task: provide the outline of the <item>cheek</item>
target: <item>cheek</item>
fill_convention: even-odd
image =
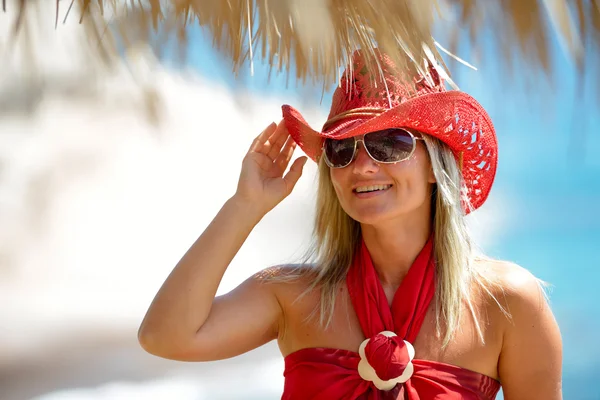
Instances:
[[[427,184],[435,182],[435,178],[429,157],[426,150],[423,146],[419,146],[415,152],[415,154],[411,162],[411,174],[414,178],[420,180],[426,187]]]
[[[332,169],[334,168],[330,169],[330,178],[335,191],[339,196],[340,191],[344,184],[345,178],[344,169]]]
[[[346,169],[330,169],[330,178],[332,186],[337,198],[340,205],[344,210],[348,211],[348,208],[351,201],[351,196],[347,190],[349,183],[350,178],[347,167]]]
[[[430,168],[428,163],[424,160],[418,157],[415,157],[402,163],[395,164],[391,164],[388,169],[388,173],[398,186],[401,193],[403,192],[407,195],[415,194],[419,196],[425,192],[426,192],[430,184]]]

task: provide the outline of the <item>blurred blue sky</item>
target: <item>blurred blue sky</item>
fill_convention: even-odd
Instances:
[[[564,385],[566,399],[600,399],[596,381],[600,376],[600,348],[597,344],[597,333],[600,329],[600,292],[597,287],[600,276],[600,162],[598,156],[600,149],[599,85],[592,68],[588,68],[587,85],[583,90],[575,67],[565,56],[555,42],[551,61],[556,68],[555,83],[551,88],[547,76],[517,61],[514,70],[527,73],[514,75],[499,71],[504,64],[499,61],[499,54],[490,48],[482,64],[470,59],[469,45],[464,45],[458,55],[480,68],[477,72],[455,62],[451,67],[453,76],[461,89],[472,95],[486,107],[496,126],[499,143],[499,164],[495,185],[490,198],[500,204],[498,217],[506,228],[484,249],[492,256],[513,261],[529,269],[539,277],[552,285],[551,301],[563,333],[565,354]],[[319,104],[321,87],[306,90],[291,79],[288,85],[283,74],[273,76],[268,80],[268,67],[258,59],[254,62],[254,76],[250,76],[248,67],[237,82],[233,77],[230,65],[212,49],[210,41],[198,30],[192,30],[187,64],[201,74],[234,90],[241,89],[264,94],[275,94],[283,97],[292,104]],[[326,94],[321,107],[328,110],[332,86]],[[167,64],[173,54],[165,54]],[[445,46],[443,37],[438,39]]]

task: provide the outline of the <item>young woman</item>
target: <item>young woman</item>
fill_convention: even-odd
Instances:
[[[373,73],[357,52],[334,94],[330,115],[321,132],[311,129],[295,109],[284,105],[282,123],[269,125],[253,142],[244,160],[237,190],[170,274],[151,305],[138,333],[143,349],[162,358],[191,361],[208,361],[236,356],[277,338],[285,363],[284,399],[493,399],[502,385],[505,400],[556,400],[561,398],[561,341],[558,327],[536,278],[519,266],[478,255],[466,228],[465,215],[482,205],[490,192],[497,165],[497,143],[494,128],[487,113],[476,100],[461,91],[447,91],[435,68],[422,75],[402,75],[383,54]],[[320,166],[316,218],[315,264],[270,267],[253,276],[230,293],[215,298],[217,288],[228,265],[260,219],[288,195],[300,177],[307,157],[296,158],[286,174],[296,143]]]

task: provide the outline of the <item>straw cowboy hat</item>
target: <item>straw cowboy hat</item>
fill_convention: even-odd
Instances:
[[[495,177],[498,153],[496,134],[490,117],[481,105],[472,97],[464,92],[453,90],[447,91],[435,67],[430,66],[428,74],[409,76],[399,72],[393,63],[386,55],[378,54],[380,68],[373,71],[366,66],[362,52],[358,51],[354,55],[350,64],[334,93],[328,119],[321,130],[312,129],[299,112],[288,104],[282,107],[285,124],[291,136],[310,158],[317,161],[321,155],[325,138],[343,139],[391,128],[403,128],[410,131],[416,131],[439,139],[450,147],[459,163],[471,205],[475,209],[481,206],[488,196]]]

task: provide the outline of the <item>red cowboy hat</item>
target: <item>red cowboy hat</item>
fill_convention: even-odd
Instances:
[[[284,122],[291,136],[307,155],[315,161],[319,159],[325,138],[341,139],[360,135],[387,128],[408,128],[439,139],[452,150],[461,167],[468,198],[473,209],[480,207],[488,196],[494,180],[497,166],[497,139],[491,119],[482,106],[472,96],[457,90],[447,91],[436,69],[430,66],[428,75],[415,74],[411,80],[399,73],[391,61],[384,55],[380,54],[376,73],[368,69],[359,51],[354,53],[351,68],[347,69],[333,95],[332,104],[328,120],[321,131],[312,129],[297,110],[287,104],[282,106]]]

